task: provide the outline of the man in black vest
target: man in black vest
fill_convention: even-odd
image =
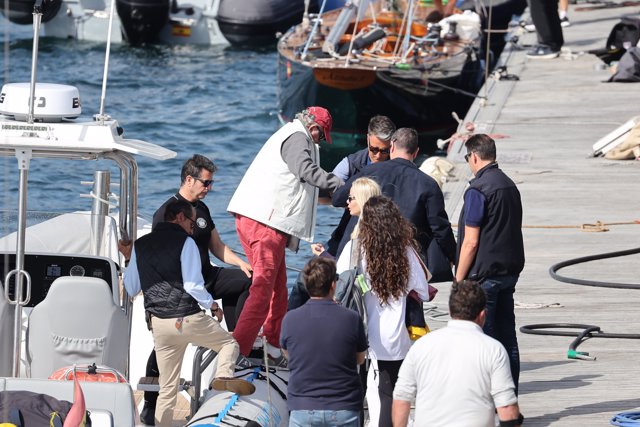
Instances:
[[[210,386],[214,389],[230,391],[244,396],[255,392],[254,385],[242,379],[233,378],[235,363],[239,353],[239,347],[233,336],[219,325],[223,317],[222,311],[204,285],[198,249],[191,235],[195,226],[196,214],[194,207],[188,201],[176,200],[165,207],[164,222],[159,223],[151,233],[140,238],[134,243],[129,265],[124,276],[124,285],[129,295],[134,296],[143,291],[145,309],[151,319],[151,326],[159,371],[160,391],[155,411],[155,424],[162,426],[171,426],[178,390],[180,370],[187,345],[192,344],[209,348],[219,353],[216,375]],[[211,309],[212,316],[206,315],[204,309]]]
[[[201,259],[202,271],[207,291],[222,300],[224,315],[228,331],[233,331],[249,293],[251,282],[251,266],[234,253],[221,239],[209,210],[203,199],[211,192],[217,167],[208,157],[195,154],[184,163],[181,172],[181,184],[177,193],[169,198],[154,214],[152,227],[153,231],[158,224],[163,222],[167,206],[177,200],[187,201],[195,208],[196,214],[195,224],[191,235],[197,245]],[[144,406],[140,415],[142,421],[148,425],[153,425],[154,412],[158,393],[145,391],[144,396]],[[158,377],[158,370],[155,352],[152,351],[147,362],[146,377]],[[213,266],[210,261],[209,256],[210,252],[223,262],[234,265],[240,268],[232,268]]]
[[[496,161],[496,149],[494,140],[484,134],[477,134],[470,137],[465,144],[467,151],[465,157],[475,178],[471,180],[464,196],[464,204],[458,224],[459,235],[457,249],[457,260],[456,281],[470,279],[480,282],[487,295],[487,311],[484,329],[485,333],[501,342],[509,354],[511,371],[517,393],[520,368],[519,353],[516,331],[513,294],[520,273],[523,269],[525,261],[522,231],[522,205],[519,191],[513,181],[500,170]]]

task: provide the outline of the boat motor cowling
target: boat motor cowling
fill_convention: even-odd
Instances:
[[[138,45],[157,41],[159,33],[169,20],[170,1],[166,0],[116,0],[116,8],[122,23],[123,31],[123,38],[129,43],[133,45]]]
[[[0,8],[0,10],[10,22],[22,25],[32,24],[35,0],[9,0],[8,15],[4,7]],[[42,17],[42,22],[45,23],[54,18],[60,10],[62,4],[62,0],[46,0],[42,2],[41,10],[43,14]]]

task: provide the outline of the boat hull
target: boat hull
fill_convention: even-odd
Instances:
[[[304,11],[304,5],[303,1],[279,0],[245,0],[241,2],[234,0],[221,0],[217,18],[221,31],[232,44],[273,44],[276,40],[276,33],[285,31],[290,27],[300,22]],[[317,11],[317,1],[311,0],[311,10]]]
[[[474,99],[471,94],[463,94],[460,89],[474,94],[478,89],[477,78],[479,66],[477,62],[465,58],[460,71],[446,75],[424,79],[417,75],[412,78],[397,71],[344,69],[313,69],[300,62],[292,61],[279,54],[278,67],[279,110],[282,121],[290,121],[296,113],[311,105],[323,106],[331,112],[333,118],[332,145],[321,144],[322,167],[331,169],[343,156],[366,146],[366,130],[371,117],[378,114],[390,117],[398,127],[412,127],[418,131],[421,153],[434,153],[437,139],[449,135],[454,132],[458,124],[452,116],[452,111],[461,116],[465,114]]]
[[[150,0],[116,0],[118,14],[113,19],[112,32],[112,42],[127,42],[134,45],[155,43],[174,45],[227,45],[231,43],[241,45],[254,45],[275,44],[277,32],[283,32],[293,25],[301,21],[305,3],[301,0],[250,0],[239,2],[235,0],[177,0],[174,4],[168,1]],[[95,42],[106,42],[109,25],[110,0],[53,0],[45,3],[43,25],[44,34],[49,37],[74,39]],[[8,9],[0,10],[11,21],[17,24],[28,25],[32,24],[33,0],[10,0]],[[327,6],[327,10],[343,5],[345,0],[331,0]],[[312,0],[309,11],[318,12],[318,0]]]

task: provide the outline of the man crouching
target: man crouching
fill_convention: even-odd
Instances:
[[[167,206],[163,223],[158,224],[155,230],[135,241],[128,268],[124,275],[124,285],[129,295],[134,297],[142,290],[145,309],[151,319],[151,325],[159,371],[160,390],[155,413],[156,426],[171,426],[177,397],[182,360],[188,343],[209,348],[218,353],[217,373],[211,385],[214,390],[230,391],[239,395],[249,395],[255,391],[255,386],[244,379],[233,378],[235,363],[239,353],[239,347],[232,335],[219,326],[223,316],[221,309],[205,289],[198,249],[192,237],[196,212],[189,202],[177,200]],[[212,317],[206,314],[202,307],[211,309]]]

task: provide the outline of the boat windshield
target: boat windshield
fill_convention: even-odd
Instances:
[[[118,230],[116,221],[113,217],[93,214],[89,211],[68,213],[36,211],[28,211],[26,217],[25,253],[43,253],[85,255],[108,257],[120,265],[118,249]],[[16,252],[18,217],[18,210],[0,210],[0,251],[4,253]]]

